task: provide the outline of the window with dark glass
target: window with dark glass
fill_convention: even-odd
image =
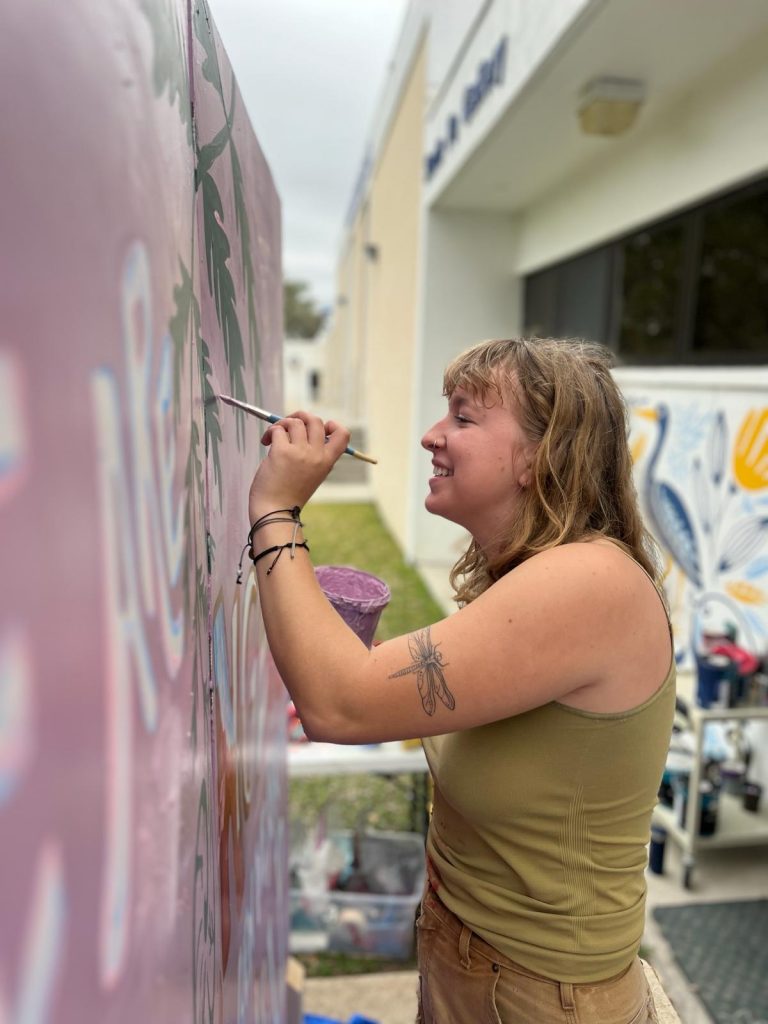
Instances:
[[[529,336],[552,337],[556,335],[557,291],[558,268],[553,268],[534,274],[526,278],[524,303],[525,313],[524,333]]]
[[[601,248],[529,277],[526,282],[525,295],[525,333],[536,336],[575,337],[607,343],[609,328],[609,299],[611,283],[611,251],[607,248]]]
[[[701,246],[697,301],[691,349],[697,354],[726,355],[731,351],[750,352],[768,359],[768,191],[718,204],[702,213]]]
[[[540,271],[525,280],[525,327],[529,334],[582,337],[609,344],[627,364],[699,364],[768,362],[768,180],[681,213],[672,219],[653,224],[609,244]]]
[[[646,229],[625,240],[620,249],[622,270],[621,312],[618,343],[618,349],[624,358],[637,357],[643,361],[659,361],[677,352],[681,325],[681,291],[683,264],[684,231],[681,222],[673,225]]]

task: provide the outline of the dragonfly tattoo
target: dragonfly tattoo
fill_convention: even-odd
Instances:
[[[413,673],[417,673],[417,685],[424,710],[430,716],[435,713],[437,696],[449,710],[455,709],[455,699],[447,687],[442,669],[446,666],[438,649],[438,645],[432,642],[430,635],[430,626],[427,627],[408,638],[409,649],[414,663],[410,666],[391,674],[388,678],[397,678]]]

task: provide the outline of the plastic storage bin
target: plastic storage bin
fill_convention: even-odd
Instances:
[[[409,958],[413,948],[415,914],[422,894],[425,877],[424,837],[417,833],[379,832],[368,831],[360,833],[336,832],[329,837],[345,855],[345,864],[334,881],[345,888],[330,888],[323,892],[295,889],[290,890],[290,944],[292,952],[310,952],[322,950],[365,953],[399,959]]]

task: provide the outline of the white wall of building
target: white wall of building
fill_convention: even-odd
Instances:
[[[558,41],[595,0],[547,0],[546,4],[529,0],[492,0],[484,4],[467,28],[471,30],[450,61],[443,47],[450,42],[457,43],[454,33],[460,22],[453,20],[451,9],[444,13],[442,7],[436,8],[430,30],[430,44],[435,37],[441,44],[435,71],[445,69],[446,77],[440,84],[429,108],[426,130],[427,153],[432,152],[441,139],[446,142],[448,121],[458,116],[459,124],[458,138],[445,146],[445,158],[425,186],[425,205],[430,206],[437,202],[448,182],[483,142],[518,95],[554,49]],[[507,42],[503,81],[489,91],[470,119],[466,120],[463,114],[466,90],[476,81],[481,65],[491,57],[499,43],[506,36]],[[478,197],[478,205],[484,207],[487,197]]]
[[[421,290],[421,328],[417,364],[414,436],[417,440],[430,425],[445,414],[446,401],[442,394],[442,373],[449,360],[473,343],[487,338],[509,336],[517,331],[521,314],[519,282],[513,272],[516,248],[517,226],[512,218],[498,215],[457,211],[430,210],[426,215],[424,231],[424,273]],[[463,543],[464,531],[445,521],[429,515],[422,507],[432,466],[426,452],[416,449],[410,486],[412,531],[407,550],[408,555],[424,562],[455,562]]]
[[[569,174],[557,188],[522,213],[517,268],[522,275],[598,244],[768,171],[768,117],[765,112],[768,95],[768,34],[756,37],[749,47],[728,58],[693,85],[647,127],[641,124],[625,139],[594,139],[599,158],[575,175]]]

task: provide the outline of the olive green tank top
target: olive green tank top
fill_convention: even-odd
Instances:
[[[644,926],[647,852],[651,820],[668,748],[675,705],[674,658],[665,681],[647,701],[628,712],[604,714],[583,711],[555,702],[492,724],[422,741],[434,780],[434,807],[426,847],[439,879],[438,895],[445,906],[492,946],[527,969],[563,982],[582,983],[603,980],[623,971],[637,954]]]

